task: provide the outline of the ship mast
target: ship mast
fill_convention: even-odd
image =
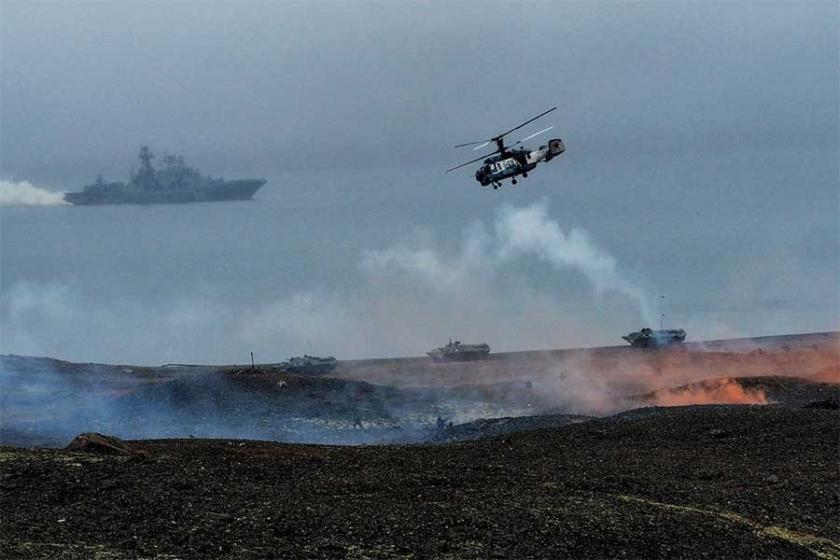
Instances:
[[[151,169],[151,160],[155,156],[151,152],[148,147],[144,145],[141,148],[139,155],[139,157],[142,163],[142,169]]]
[[[141,161],[141,166],[139,171],[137,174],[137,183],[144,189],[154,188],[156,183],[155,176],[155,170],[151,165],[151,161],[154,157],[148,147],[144,145],[140,148],[139,158]]]

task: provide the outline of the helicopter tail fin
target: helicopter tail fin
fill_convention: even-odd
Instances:
[[[548,149],[545,161],[549,161],[553,158],[565,152],[565,147],[562,139],[550,139],[548,143]]]

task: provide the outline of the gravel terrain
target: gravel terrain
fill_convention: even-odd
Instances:
[[[331,447],[230,440],[166,440],[126,442],[131,451],[116,454],[1,448],[0,552],[4,558],[282,558],[305,557],[360,558],[612,557],[645,558],[840,558],[840,479],[837,444],[840,439],[840,412],[821,409],[796,409],[780,406],[696,406],[658,409],[636,418],[609,418],[478,441],[434,446]]]
[[[442,364],[415,358],[340,362],[334,377],[289,376],[274,365],[145,367],[71,363],[45,358],[0,355],[0,558],[603,558],[840,558],[840,332],[688,344],[671,349],[641,350],[624,347],[501,354],[481,362]]]

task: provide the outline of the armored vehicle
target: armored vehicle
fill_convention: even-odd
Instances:
[[[156,170],[150,163],[154,156],[147,146],[142,146],[139,156],[141,162],[139,171],[132,173],[128,182],[106,182],[100,174],[95,183],[85,186],[82,191],[65,193],[65,200],[75,205],[178,203],[232,200],[249,200],[267,181],[263,179],[245,179],[228,181],[204,176],[197,170],[184,164],[182,156],[166,155],[162,158],[163,168]]]
[[[653,347],[662,347],[682,343],[686,337],[686,331],[682,329],[673,329],[653,330],[649,328],[643,328],[639,331],[633,332],[628,335],[621,337],[634,347],[644,348]]]
[[[291,357],[288,361],[281,364],[284,371],[291,373],[309,375],[322,375],[330,373],[337,367],[337,360],[332,356],[324,358],[313,356],[305,355],[302,357]]]
[[[490,347],[487,343],[475,344],[463,344],[459,341],[452,341],[451,338],[446,346],[433,349],[426,354],[436,362],[480,360],[487,358],[490,352]]]

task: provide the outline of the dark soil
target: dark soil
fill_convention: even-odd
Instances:
[[[840,558],[840,376],[840,332],[689,344],[673,349],[638,350],[625,347],[497,354],[481,362],[442,365],[418,358],[341,362],[334,377],[289,376],[274,365],[141,367],[79,364],[39,358],[0,355],[0,444],[21,446],[0,448],[0,558],[592,558]],[[770,405],[638,406],[675,404],[689,402],[766,402]],[[391,443],[368,447],[297,445],[292,443]],[[439,445],[407,445],[421,440]]]
[[[569,414],[550,414],[543,415],[481,419],[471,422],[454,425],[449,425],[441,429],[437,429],[431,439],[437,442],[453,442],[503,436],[516,433],[540,429],[553,428],[570,424],[582,422],[594,419],[595,417]]]
[[[79,432],[96,431],[127,439],[194,437],[217,438],[243,438],[304,443],[354,444],[427,441],[432,436],[435,419],[439,416],[452,420],[526,413],[533,396],[523,383],[480,386],[430,388],[382,386],[361,381],[287,374],[272,367],[223,368],[207,366],[135,369],[131,367],[71,363],[45,359],[4,356],[0,358],[0,445],[62,447]]]
[[[476,441],[436,446],[329,447],[230,440],[169,440],[125,442],[145,454],[118,455],[60,450],[0,449],[0,555],[4,558],[310,558],[523,558],[840,558],[840,472],[838,468],[840,413],[834,410],[762,406],[698,406],[649,409],[645,412]]]

